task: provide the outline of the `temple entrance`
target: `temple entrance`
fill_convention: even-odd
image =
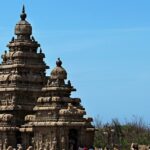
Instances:
[[[78,147],[78,131],[75,129],[70,129],[69,132],[69,150],[77,150],[78,149],[77,145]]]

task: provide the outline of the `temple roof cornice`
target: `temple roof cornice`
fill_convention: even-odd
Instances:
[[[36,68],[41,69],[49,69],[49,66],[47,66],[43,64],[44,65],[38,64],[34,65],[26,64],[10,64],[12,65],[6,64],[8,65],[0,65],[0,69],[7,69],[12,68],[10,69],[17,68],[31,68],[35,69],[33,68],[38,69]]]

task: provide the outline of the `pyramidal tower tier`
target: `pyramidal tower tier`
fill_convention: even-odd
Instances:
[[[93,145],[95,127],[92,124],[92,118],[86,118],[83,116],[87,113],[81,103],[80,98],[72,98],[71,93],[76,90],[71,84],[70,80],[67,81],[67,71],[62,66],[62,62],[59,57],[56,63],[56,67],[51,72],[50,76],[46,76],[46,71],[49,67],[45,64],[44,60],[45,55],[43,54],[39,44],[32,35],[32,27],[26,20],[27,14],[26,16],[24,5],[20,16],[21,20],[16,24],[15,31],[16,37],[12,38],[8,45],[9,51],[5,51],[2,57],[3,60],[0,66],[0,150],[16,148],[19,144],[19,148],[23,149],[44,150],[77,150],[79,146],[84,145],[88,147]]]

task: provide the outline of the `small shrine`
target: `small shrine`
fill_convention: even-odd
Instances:
[[[95,128],[92,124],[92,118],[83,118],[86,113],[84,108],[81,104],[80,98],[72,98],[70,93],[76,90],[68,79],[67,81],[67,71],[62,66],[62,62],[59,57],[56,63],[56,67],[52,70],[50,75],[46,77],[46,69],[50,68],[45,64],[44,60],[45,56],[39,44],[32,35],[32,25],[26,21],[26,16],[24,5],[20,16],[21,20],[15,25],[15,36],[11,40],[7,46],[9,50],[4,52],[2,56],[2,62],[0,65],[0,150],[5,150],[13,148],[17,148],[39,150],[77,150],[79,146],[84,145],[88,147],[93,146]]]

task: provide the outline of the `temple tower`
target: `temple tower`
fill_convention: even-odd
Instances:
[[[32,114],[35,104],[36,100],[39,95],[38,95],[46,81],[45,71],[48,67],[43,60],[45,56],[40,48],[38,53],[37,51],[40,46],[32,35],[32,28],[30,24],[26,20],[27,14],[26,16],[24,5],[20,16],[21,20],[16,24],[15,29],[15,35],[12,39],[7,46],[9,48],[8,53],[6,50],[2,56],[2,62],[0,65],[0,150],[4,146],[11,145],[15,147],[17,143],[21,143],[21,137],[19,129],[22,124],[24,124],[24,118],[28,113]]]
[[[92,118],[84,118],[85,113],[86,114],[85,110],[81,104],[81,100],[78,98],[71,98],[71,91],[76,91],[69,80],[66,84],[65,80],[67,79],[67,74],[66,70],[62,67],[62,63],[59,58],[56,63],[56,67],[52,71],[47,83],[42,89],[41,95],[42,96],[38,97],[36,106],[34,107],[35,115],[27,115],[24,119],[28,122],[22,126],[21,130],[24,135],[24,141],[25,141],[24,145],[32,144],[35,150],[43,149],[47,150],[51,149],[56,150],[77,150],[79,145],[86,145],[89,147],[93,145],[94,135],[94,128],[92,124]],[[31,144],[28,137],[33,131],[33,137]]]

